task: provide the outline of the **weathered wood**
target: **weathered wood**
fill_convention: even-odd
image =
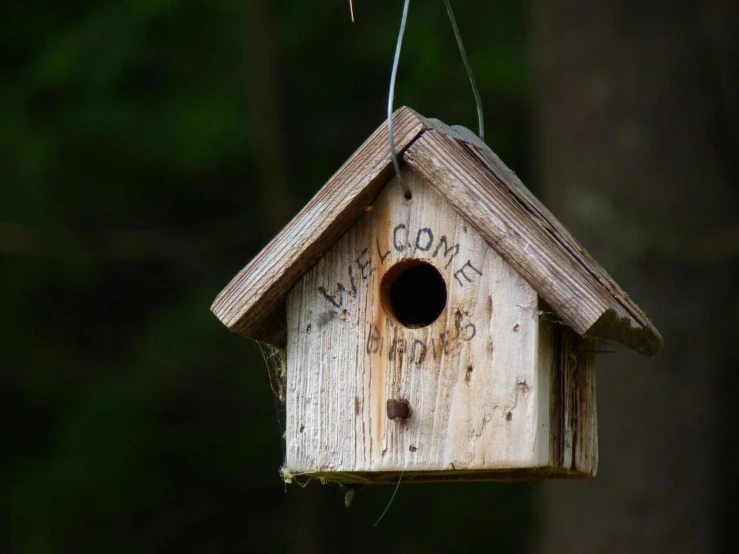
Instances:
[[[598,437],[595,364],[596,355],[587,349],[594,347],[594,343],[579,337],[569,329],[565,329],[566,333],[570,334],[574,346],[568,359],[568,392],[572,392],[568,398],[568,409],[573,429],[573,445],[572,464],[568,469],[573,472],[581,473],[587,476],[595,476],[598,468]]]
[[[285,345],[285,296],[290,289],[350,227],[372,201],[391,176],[392,167],[388,145],[387,123],[385,123],[370,137],[287,226],[244,268],[216,298],[211,308],[214,314],[233,331],[256,340],[280,346]],[[411,110],[402,107],[394,115],[394,131],[398,151],[402,152],[426,127]]]
[[[514,269],[551,305],[564,322],[580,334],[615,340],[646,355],[655,355],[662,343],[661,337],[642,312],[634,305],[605,272],[572,238],[556,220],[481,142],[468,142],[455,130],[448,129],[446,133],[434,122],[437,128],[427,130],[404,154],[405,161],[425,177]]]
[[[288,293],[287,398],[287,469],[294,474],[306,474],[346,482],[391,482],[404,470],[409,482],[436,480],[515,479],[540,479],[546,476],[590,474],[583,464],[564,463],[560,455],[567,447],[550,443],[564,439],[563,416],[552,409],[552,395],[561,393],[551,382],[561,376],[579,392],[581,383],[567,376],[555,339],[564,327],[550,323],[541,327],[538,295],[421,175],[406,168],[402,173],[414,192],[412,200],[406,200],[398,183],[392,180],[367,212]],[[446,283],[447,305],[437,320],[424,328],[408,328],[398,323],[387,303],[382,279],[408,260],[423,260],[437,269]],[[385,410],[389,399],[405,400],[410,404],[411,418],[390,420]],[[562,406],[563,414],[581,413],[569,400]],[[568,428],[579,428],[571,416]]]
[[[596,396],[594,363],[596,346],[592,341],[582,338],[565,326],[551,322],[547,316],[548,310],[545,306],[541,312],[541,335],[547,337],[541,345],[552,344],[554,355],[552,361],[550,408],[552,460],[553,464],[565,470],[570,475],[593,476],[597,473],[598,455]]]

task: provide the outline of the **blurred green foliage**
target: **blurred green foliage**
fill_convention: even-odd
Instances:
[[[401,7],[399,2],[354,2],[358,23],[351,25],[346,2],[264,2],[270,19],[254,22],[256,1],[210,0],[51,3],[31,0],[4,7],[0,25],[0,307],[3,320],[0,378],[3,447],[0,459],[0,552],[31,554],[106,552],[374,551],[441,552],[477,547],[525,550],[531,521],[530,486],[485,484],[402,487],[381,526],[371,527],[393,492],[388,486],[360,492],[351,510],[344,509],[339,491],[316,484],[285,489],[276,472],[282,461],[280,424],[265,365],[255,344],[230,334],[208,311],[213,297],[258,250],[284,221],[265,222],[260,147],[265,130],[255,124],[254,65],[261,55],[249,40],[260,25],[274,48],[271,64],[290,196],[288,216],[295,213],[383,120],[388,80]],[[519,1],[455,5],[485,103],[489,144],[519,172],[527,173],[528,77],[523,51],[525,13]],[[452,123],[475,126],[474,104],[441,1],[413,4],[400,71],[397,102]]]

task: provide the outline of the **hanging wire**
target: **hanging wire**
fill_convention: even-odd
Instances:
[[[403,188],[406,198],[410,199],[412,195],[411,191],[407,184],[400,176],[400,169],[394,137],[392,117],[396,80],[401,50],[407,22],[410,0],[405,0],[403,12],[394,59],[391,77],[388,100],[388,130],[392,161],[397,178]]]
[[[392,117],[397,74],[401,50],[407,22],[410,0],[405,1],[393,64],[388,99],[388,130],[392,161],[397,178],[403,188],[406,198],[410,199],[412,195],[410,189],[400,176],[400,168],[394,136]],[[479,136],[484,142],[484,118],[482,102],[478,87],[473,73],[453,11],[450,0],[443,0],[451,23],[467,75],[474,95],[478,119]]]
[[[443,0],[450,20],[452,25],[465,68],[471,85],[475,99],[478,118],[479,136],[484,142],[484,123],[482,102],[473,72],[466,53],[461,36],[451,5],[450,0]]]

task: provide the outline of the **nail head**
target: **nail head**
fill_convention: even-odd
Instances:
[[[387,414],[388,418],[392,420],[400,418],[401,419],[408,419],[410,412],[410,408],[408,402],[400,400],[393,399],[389,399],[387,402]]]

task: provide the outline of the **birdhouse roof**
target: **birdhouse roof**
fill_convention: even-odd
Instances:
[[[472,132],[462,127],[449,127],[437,120],[427,119],[405,107],[395,112],[393,122],[396,147],[403,160],[430,183],[488,243],[494,250],[532,286],[566,324],[582,336],[612,340],[648,356],[654,356],[662,346],[662,337],[642,311],[503,162]],[[281,346],[286,344],[286,319],[285,300],[288,292],[361,216],[394,174],[388,143],[388,130],[385,122],[351,157],[287,226],[245,267],[215,299],[211,310],[232,331],[259,341]]]

